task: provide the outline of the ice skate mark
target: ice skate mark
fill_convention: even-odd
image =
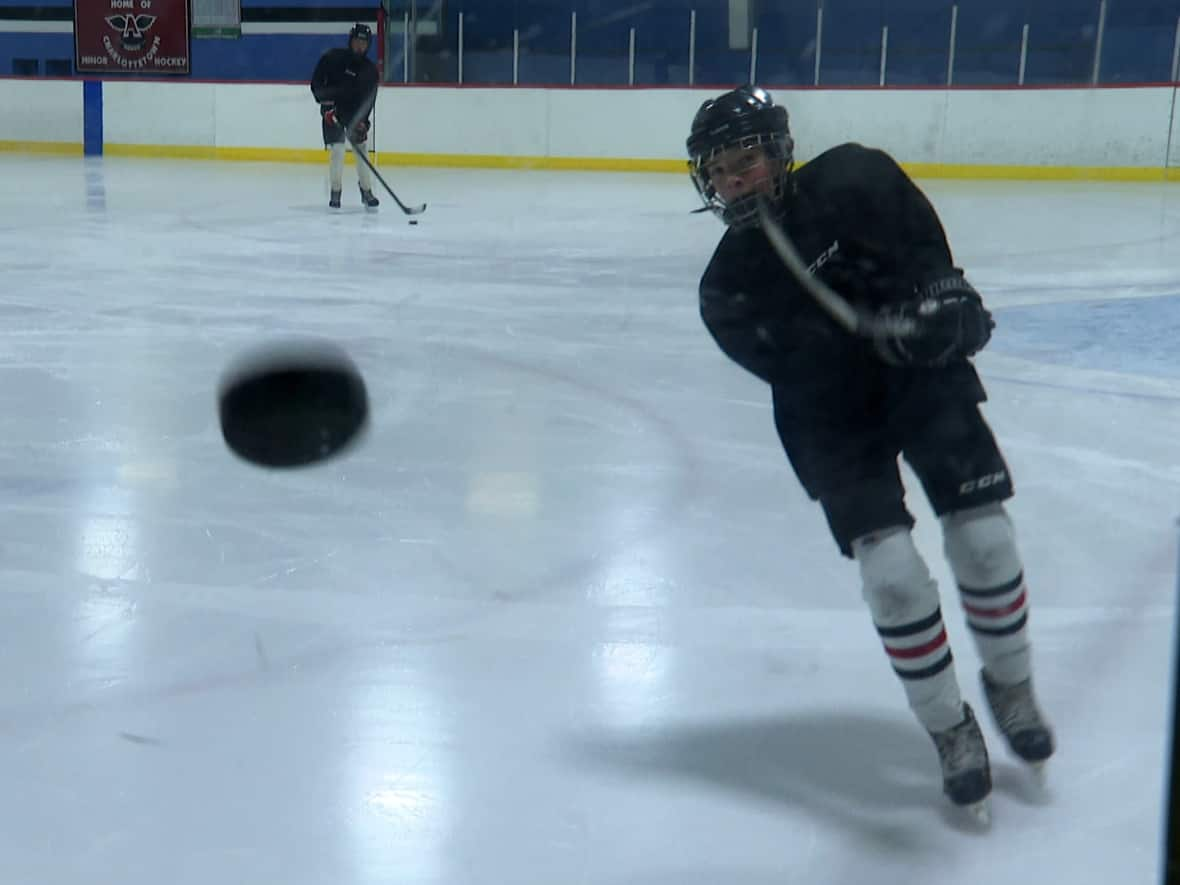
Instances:
[[[259,670],[265,672],[271,669],[269,658],[267,654],[260,635],[256,632],[254,636],[255,652]]]
[[[285,566],[255,579],[249,583],[253,586],[263,585],[279,579],[283,578],[315,566],[323,564],[337,556],[341,548],[337,545],[323,555],[311,558],[296,558],[295,561]]]
[[[119,737],[131,743],[143,746],[163,746],[164,742],[159,739],[127,732],[118,732]]]
[[[1166,245],[1180,237],[1179,229],[1131,239],[1108,241],[1096,241],[1084,244],[1017,251],[1006,248],[996,251],[985,251],[972,254],[970,260],[973,265],[988,262],[1004,263],[1016,258],[1082,254],[1091,256],[1098,250],[1130,249],[1150,245]],[[1173,220],[1180,220],[1180,213],[1166,212],[1166,218]]]
[[[548,386],[572,389],[586,400],[606,403],[621,411],[630,425],[649,437],[655,437],[667,451],[666,469],[660,471],[663,479],[656,493],[658,499],[650,510],[621,536],[612,538],[609,547],[592,553],[574,554],[566,561],[558,563],[523,586],[498,589],[511,595],[516,602],[524,602],[552,593],[554,588],[582,584],[600,569],[604,551],[613,555],[627,550],[630,545],[657,537],[673,529],[679,516],[687,511],[699,488],[700,458],[694,445],[673,422],[646,403],[618,390],[608,388],[588,377],[579,377],[561,369],[520,361],[489,351],[480,350],[449,340],[431,340],[435,359],[452,357],[484,367],[489,366],[537,378]],[[440,548],[435,554],[435,563],[454,579],[475,592],[477,599],[488,598],[488,575],[469,564],[454,561]]]
[[[1174,395],[1113,390],[1083,385],[1072,385],[1064,383],[1044,381],[994,375],[989,373],[986,378],[989,384],[995,382],[1030,387],[1034,387],[1095,395],[1101,395],[1146,402],[1168,402],[1173,403],[1180,402],[1180,394]]]
[[[42,729],[60,724],[66,720],[99,712],[138,711],[180,699],[264,684],[280,676],[291,678],[314,674],[345,659],[367,653],[380,652],[387,655],[389,647],[418,647],[460,641],[468,637],[452,629],[458,620],[475,620],[475,615],[459,619],[443,617],[435,619],[438,623],[418,624],[396,636],[371,636],[360,642],[340,643],[283,659],[280,665],[266,670],[253,666],[237,670],[177,680],[163,684],[138,687],[121,693],[116,690],[103,693],[98,700],[93,698],[61,704],[19,708],[15,707],[0,710],[0,734],[7,735],[30,729]],[[118,736],[131,743],[154,746],[165,746],[164,740],[129,732],[119,732]]]

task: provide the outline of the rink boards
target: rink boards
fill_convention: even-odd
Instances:
[[[916,174],[933,177],[1171,179],[1180,160],[1176,134],[1176,88],[1168,86],[1020,89],[780,89],[775,95],[789,107],[799,160],[805,161],[833,144],[851,140],[887,149]],[[376,109],[371,146],[383,163],[410,165],[683,172],[684,138],[694,112],[716,89],[497,88],[493,87],[383,86]],[[323,158],[318,113],[304,84],[0,79],[0,150],[98,154],[259,161],[321,162]]]

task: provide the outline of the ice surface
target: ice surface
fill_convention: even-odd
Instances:
[[[726,885],[1053,882],[1088,885],[1158,881],[1174,604],[1180,391],[1172,348],[1180,315],[1180,189],[1146,185],[923,182],[945,221],[957,258],[994,308],[999,328],[978,364],[992,396],[985,410],[1005,448],[1019,488],[1012,505],[1029,576],[1039,691],[1060,737],[1050,802],[1039,802],[987,722],[997,784],[990,835],[968,833],[945,815],[933,748],[910,714],[862,606],[856,567],[838,556],[819,511],[798,488],[773,433],[766,389],[724,359],[698,321],[695,284],[721,231],[682,176],[385,169],[404,201],[431,203],[416,229],[386,199],[378,215],[362,213],[349,170],[343,211],[329,215],[324,167],[0,157],[0,331],[0,668],[0,881],[7,883],[333,883]],[[237,462],[220,443],[213,400],[220,371],[243,349],[278,336],[325,335],[350,350],[369,382],[375,425],[353,456],[313,470],[274,474]],[[926,501],[913,494],[918,540],[939,580],[963,690],[982,713],[976,662]]]

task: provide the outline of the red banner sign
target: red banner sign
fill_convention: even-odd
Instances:
[[[77,71],[81,73],[130,73],[186,75],[190,73],[190,41],[189,0],[74,0],[74,27]]]

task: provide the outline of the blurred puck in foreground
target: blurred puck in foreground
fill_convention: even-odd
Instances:
[[[225,371],[219,387],[219,418],[225,444],[241,458],[258,465],[277,468],[292,468],[314,464],[340,454],[358,440],[368,425],[368,399],[365,384],[355,364],[342,349],[328,342],[304,341],[271,345],[246,354]]]

